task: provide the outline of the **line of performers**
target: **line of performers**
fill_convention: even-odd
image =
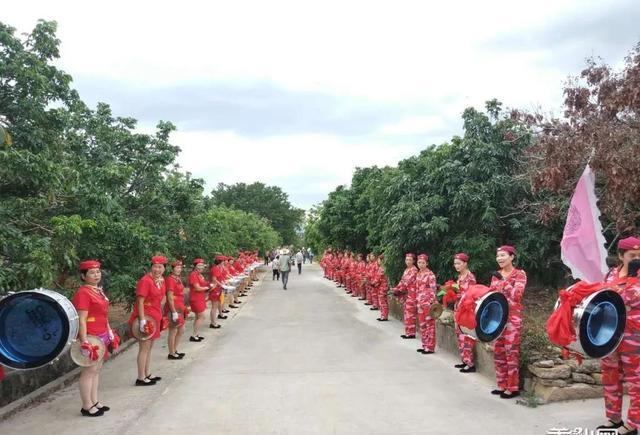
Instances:
[[[185,302],[185,287],[183,281],[184,264],[181,260],[171,261],[169,271],[164,274],[169,265],[167,257],[159,255],[151,258],[149,272],[140,278],[136,286],[134,306],[128,322],[133,336],[138,339],[137,372],[136,386],[151,386],[162,380],[160,376],[153,375],[151,369],[151,356],[154,343],[160,336],[162,329],[168,329],[168,360],[181,360],[186,354],[177,350],[185,327],[185,320],[190,312],[194,312],[193,332],[188,341],[199,342],[205,339],[200,333],[209,302],[209,327],[213,329],[221,328],[218,320],[226,319],[230,309],[237,308],[256,279],[257,252],[240,252],[237,258],[220,255],[215,256],[209,272],[205,278],[206,261],[200,257],[192,260],[192,268],[187,277],[189,306]],[[101,263],[96,260],[86,260],[79,264],[80,277],[83,282],[71,300],[79,315],[79,326],[78,339],[83,356],[95,359],[96,348],[88,338],[96,337],[112,352],[117,350],[120,340],[109,324],[109,301],[100,284],[102,278]],[[96,417],[104,415],[110,408],[100,402],[98,395],[100,370],[109,353],[105,351],[104,358],[82,370],[79,385],[82,404],[81,416]]]
[[[602,378],[604,389],[605,413],[608,421],[597,428],[615,430],[620,434],[636,434],[640,423],[640,283],[632,278],[631,285],[618,289],[627,307],[627,322],[621,343],[614,352],[601,360]],[[513,246],[504,245],[496,249],[496,260],[499,270],[492,275],[490,286],[491,290],[500,292],[506,297],[509,307],[508,319],[503,334],[493,342],[497,388],[490,393],[505,399],[519,396],[520,373],[520,347],[523,317],[523,306],[522,301],[527,281],[527,273],[514,265],[517,253]],[[390,292],[403,304],[405,333],[401,336],[404,340],[416,338],[416,318],[419,326],[422,345],[417,351],[423,354],[433,354],[436,345],[435,320],[429,316],[429,310],[436,301],[437,284],[435,274],[428,267],[428,256],[424,254],[417,255],[417,268],[414,254],[408,253],[405,257],[406,267],[399,282]],[[382,263],[383,255],[368,254],[366,263],[362,255],[328,249],[320,261],[325,277],[334,281],[354,297],[358,297],[373,309],[382,311],[378,321],[388,320],[388,284]],[[608,284],[629,276],[629,262],[640,258],[640,237],[629,237],[617,241],[619,265],[611,269],[605,280]],[[469,286],[476,284],[476,278],[468,268],[469,256],[463,252],[453,256],[453,266],[458,274],[457,283],[459,290],[454,310],[458,308],[458,302],[464,295]],[[454,366],[464,373],[474,372],[473,348],[476,341],[456,327],[461,363]],[[630,402],[626,423],[622,418],[623,381],[627,383]]]

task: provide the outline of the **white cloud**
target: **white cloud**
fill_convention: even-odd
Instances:
[[[232,132],[178,132],[172,134],[172,142],[181,147],[182,151],[179,161],[182,167],[190,171],[194,176],[202,178],[207,182],[207,190],[211,190],[220,182],[247,182],[261,181],[268,184],[281,186],[298,206],[309,207],[313,203],[295,201],[299,197],[315,198],[319,201],[339,184],[349,184],[353,170],[357,167],[392,164],[416,152],[416,147],[412,144],[397,144],[393,146],[384,143],[368,142],[353,142],[346,144],[342,137],[327,135],[300,135],[274,136],[254,139],[239,136]]]
[[[240,136],[237,125],[196,126],[197,131],[178,131],[174,139],[184,150],[180,160],[185,169],[206,179],[211,188],[219,181],[230,182],[259,180],[282,185],[301,206],[328,193],[336,184],[348,182],[354,167],[372,164],[393,164],[424,146],[461,133],[459,117],[466,106],[481,107],[487,99],[498,98],[508,107],[542,107],[556,112],[562,100],[562,85],[567,75],[578,73],[584,58],[595,53],[614,63],[638,41],[637,26],[628,25],[640,11],[638,0],[548,0],[507,2],[502,0],[430,2],[425,0],[363,1],[248,0],[197,2],[115,0],[101,3],[55,2],[48,0],[24,0],[4,9],[2,20],[23,32],[31,30],[38,18],[58,20],[62,45],[60,65],[74,77],[90,77],[95,82],[120,83],[144,89],[211,83],[247,84],[268,82],[275,89],[316,92],[327,95],[371,101],[373,106],[410,107],[436,106],[434,110],[390,117],[356,134],[337,134],[315,117],[318,112],[301,110],[297,124],[323,134],[294,133],[274,136],[278,130],[261,127],[264,137]],[[155,104],[153,92],[139,92],[133,97],[145,99],[143,107]],[[354,115],[348,106],[336,104],[335,110],[342,120]],[[265,105],[265,100],[248,98],[237,112],[242,116],[255,101]],[[109,102],[109,87],[99,91],[100,99]],[[606,38],[617,46],[607,52]],[[626,26],[615,26],[614,18],[625,21]],[[189,92],[180,97],[189,104]],[[232,122],[220,116],[220,124]],[[606,17],[606,27],[597,20]]]

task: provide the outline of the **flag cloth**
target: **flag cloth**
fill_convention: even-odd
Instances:
[[[602,234],[602,226],[599,219],[600,212],[597,206],[597,199],[595,193],[595,177],[589,165],[587,164],[582,175],[579,179],[571,201],[561,243],[561,257],[564,264],[570,268],[574,278],[593,283],[603,281],[608,270],[606,263],[607,252],[604,247],[605,240]]]

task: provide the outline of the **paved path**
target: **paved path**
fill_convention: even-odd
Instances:
[[[322,277],[319,267],[305,265],[302,276],[292,273],[287,292],[268,276],[219,331],[207,329],[203,343],[184,343],[181,350],[188,354],[183,361],[166,361],[166,348],[154,350],[154,373],[164,377],[155,387],[134,387],[136,346],[105,366],[102,377],[102,400],[114,409],[101,418],[90,419],[79,416],[79,399],[75,385],[53,394],[44,402],[0,424],[0,434],[40,435],[44,433],[141,435],[148,434],[356,434],[360,435],[377,434],[543,434],[551,427],[595,427],[602,419],[602,400],[547,405],[532,409],[489,395],[493,384],[479,374],[462,375],[452,368],[457,359],[443,351],[427,357],[416,353],[417,341],[399,339],[402,329],[399,321],[377,322],[374,314]]]

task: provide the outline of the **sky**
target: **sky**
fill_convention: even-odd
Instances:
[[[507,107],[561,114],[563,83],[580,72],[589,56],[598,56],[611,65],[621,66],[625,55],[640,41],[640,0],[432,1],[284,0],[181,2],[152,1],[60,2],[23,0],[3,9],[0,20],[22,32],[30,32],[39,18],[57,21],[62,58],[56,63],[71,76],[83,100],[92,106],[101,101],[110,104],[115,115],[138,118],[140,131],[151,131],[160,119],[171,121],[178,127],[171,140],[182,149],[179,166],[206,181],[208,192],[220,183],[259,182],[282,187],[296,207],[307,208],[321,201],[340,184],[348,184],[355,167],[393,165],[433,144],[439,144],[463,133],[460,116],[466,107],[482,108],[485,101],[496,98]]]

